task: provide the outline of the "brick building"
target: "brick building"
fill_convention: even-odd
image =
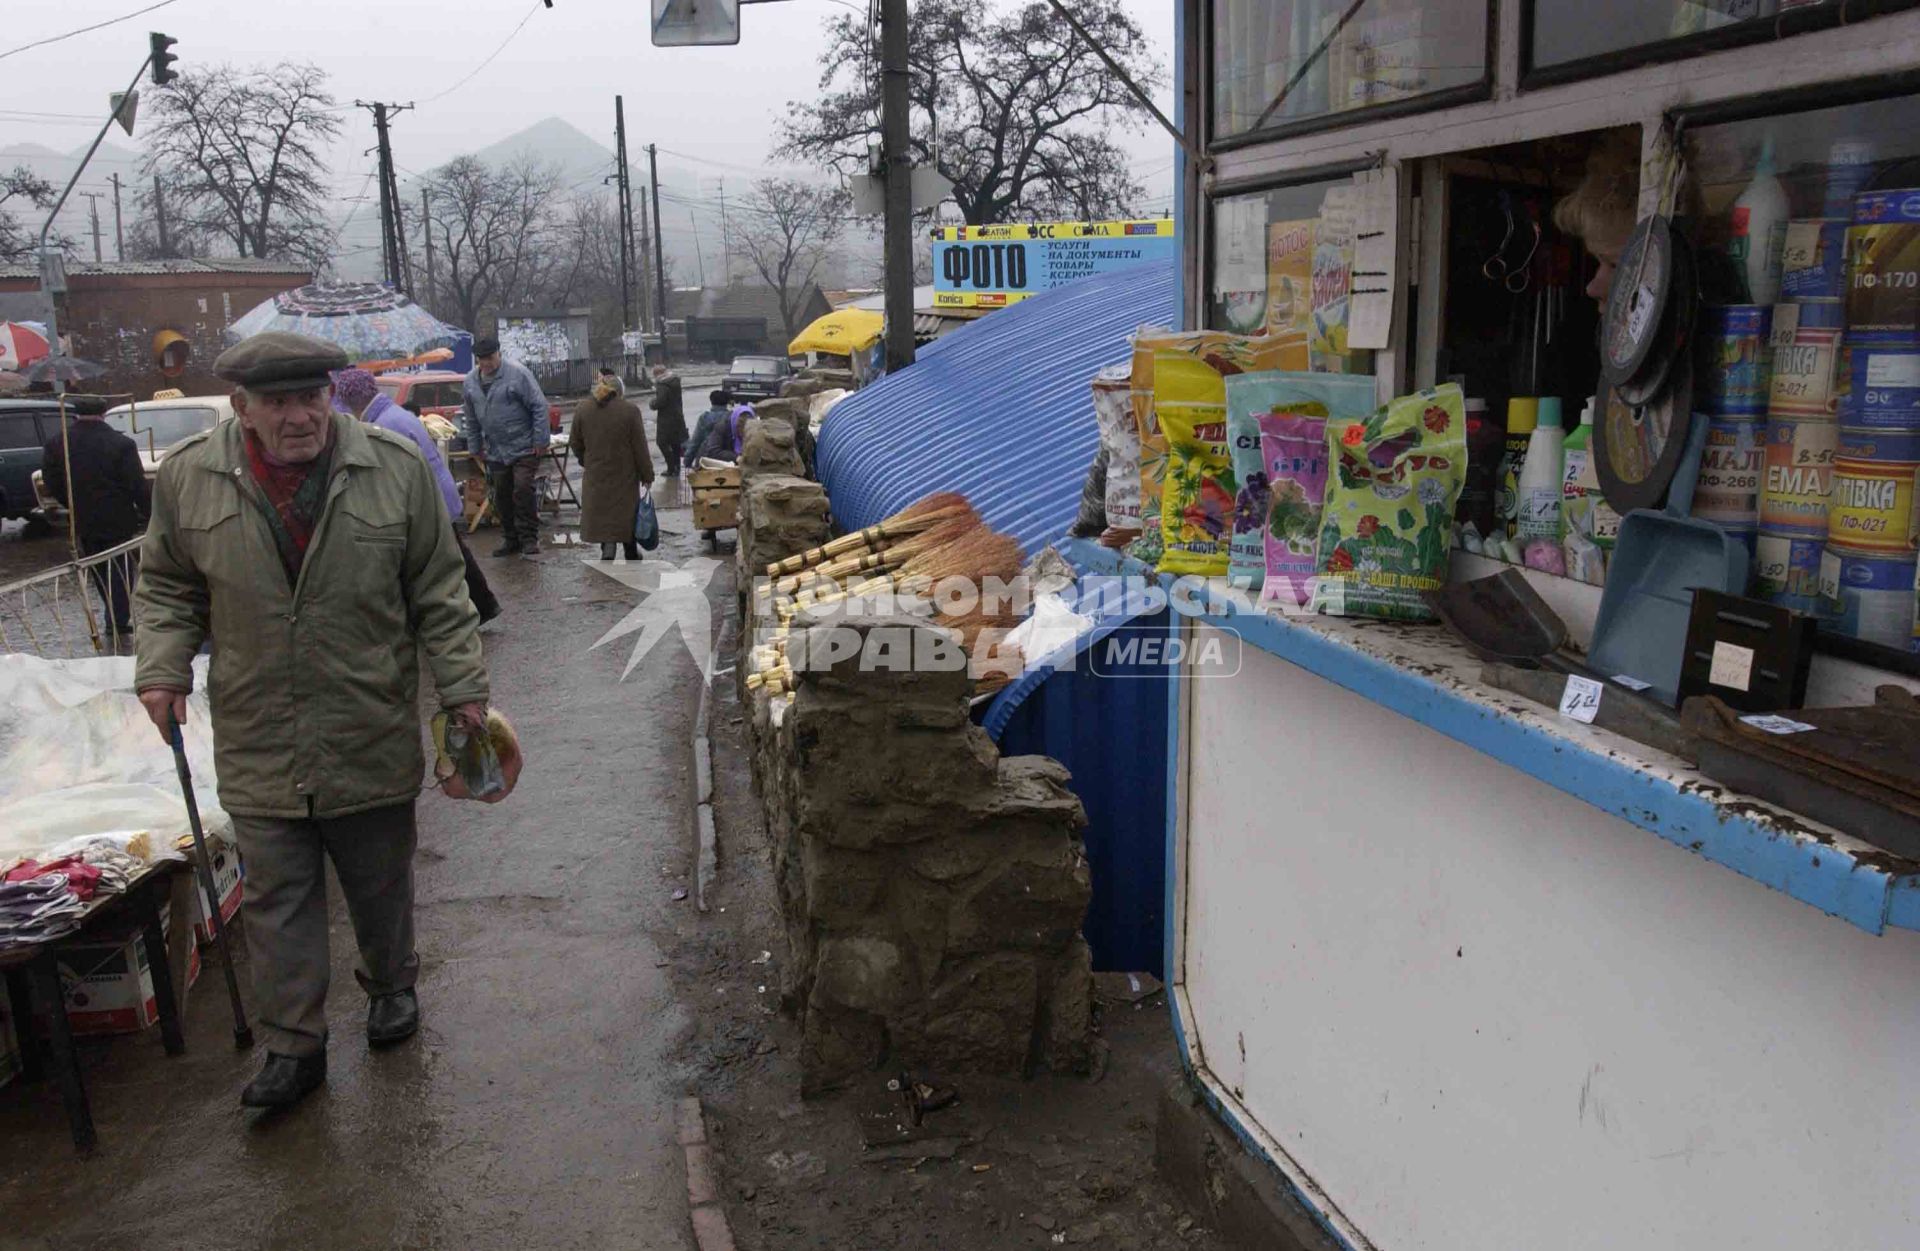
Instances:
[[[274,294],[311,282],[311,272],[289,262],[244,258],[70,264],[67,293],[59,298],[59,328],[72,355],[105,366],[106,376],[87,385],[89,390],[147,398],[156,390],[176,387],[190,395],[222,393],[229,388],[211,373],[212,363],[225,346],[224,331],[234,321]],[[45,320],[34,264],[0,265],[0,320]]]

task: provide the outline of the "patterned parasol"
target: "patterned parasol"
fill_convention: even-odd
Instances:
[[[230,344],[265,331],[291,331],[340,345],[353,361],[410,356],[436,348],[450,348],[460,332],[436,319],[404,294],[374,283],[326,285],[313,284],[278,294],[238,318],[225,333]]]

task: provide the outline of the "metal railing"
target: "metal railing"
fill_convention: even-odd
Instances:
[[[136,537],[113,548],[72,561],[0,587],[0,652],[26,652],[49,660],[130,653],[132,645],[132,596],[142,538]]]

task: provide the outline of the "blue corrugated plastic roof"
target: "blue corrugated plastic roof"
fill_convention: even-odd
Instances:
[[[921,352],[915,365],[869,386],[838,404],[824,424],[816,461],[839,525],[849,530],[869,527],[932,491],[951,490],[965,494],[991,526],[1017,538],[1029,555],[1067,530],[1075,517],[1083,481],[1099,443],[1089,385],[1099,368],[1127,361],[1130,336],[1142,325],[1174,326],[1178,310],[1177,265],[1169,260],[1094,277],[1021,302],[941,338]]]

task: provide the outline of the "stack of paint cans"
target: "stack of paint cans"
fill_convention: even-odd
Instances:
[[[1844,317],[1838,272],[1824,285],[1797,271],[1794,298],[1774,306],[1770,334],[1773,355],[1766,416],[1755,579],[1760,597],[1803,613],[1828,615],[1820,593],[1821,562],[1828,534],[1828,515],[1838,434],[1834,385]],[[1804,233],[1805,222],[1789,225],[1789,236]],[[1833,294],[1811,294],[1824,288]]]
[[[1916,474],[1920,472],[1920,189],[1863,192],[1857,195],[1844,249],[1846,285],[1846,344],[1836,361],[1835,403],[1839,431],[1827,541],[1821,572],[1822,595],[1839,631],[1864,640],[1905,649],[1914,645],[1917,556],[1920,552],[1920,519],[1914,505]]]
[[[1752,558],[1759,524],[1759,500],[1764,461],[1764,429],[1770,385],[1769,331],[1772,308],[1756,305],[1704,306],[1699,327],[1696,407],[1710,423],[1692,508],[1694,517],[1711,521],[1739,540]]]

